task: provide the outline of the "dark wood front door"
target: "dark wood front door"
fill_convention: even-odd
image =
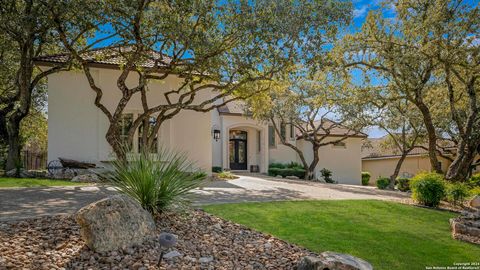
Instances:
[[[233,170],[247,170],[247,132],[243,131],[230,131],[229,151],[230,169]]]

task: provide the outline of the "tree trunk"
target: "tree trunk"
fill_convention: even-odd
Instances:
[[[461,140],[458,146],[457,150],[457,154],[454,160],[450,165],[447,171],[445,178],[450,181],[457,181],[461,182],[466,181],[469,177],[471,169],[471,166],[475,158],[477,151],[477,146],[470,146],[465,149],[464,144]]]
[[[393,190],[395,185],[396,178],[397,178],[400,171],[402,165],[408,154],[408,152],[403,152],[399,160],[396,165],[395,169],[393,173],[390,177],[390,182],[388,188]]]
[[[437,140],[436,131],[432,119],[431,114],[427,106],[421,101],[416,100],[415,103],[421,112],[423,117],[424,122],[428,135],[428,152],[432,169],[433,170],[438,173],[442,173],[441,167],[437,157],[436,150],[436,144]]]
[[[306,180],[312,180],[315,176],[315,169],[319,161],[319,146],[314,145],[313,148],[313,159],[309,166],[308,165],[308,170],[306,170]]]
[[[122,162],[125,163],[127,162],[126,151],[125,147],[122,143],[119,132],[118,131],[119,129],[117,124],[115,123],[110,123],[109,129],[107,130],[106,137],[107,142],[109,143],[117,159]]]
[[[21,161],[20,154],[21,149],[20,134],[20,128],[19,121],[15,121],[16,119],[9,120],[7,125],[8,141],[8,152],[5,169],[8,171],[17,168]]]

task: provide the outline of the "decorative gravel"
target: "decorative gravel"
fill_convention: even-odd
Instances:
[[[313,254],[307,250],[270,236],[247,228],[211,215],[200,210],[196,210],[180,214],[165,214],[157,222],[157,236],[162,232],[169,232],[178,236],[178,242],[175,248],[165,251],[165,257],[160,267],[157,266],[160,253],[158,237],[145,241],[142,245],[106,253],[97,253],[90,250],[85,245],[79,234],[79,228],[71,216],[62,216],[46,217],[14,222],[0,223],[0,269],[159,269],[294,269],[301,257]]]

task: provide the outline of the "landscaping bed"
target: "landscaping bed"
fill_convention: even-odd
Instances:
[[[178,236],[178,242],[174,250],[178,251],[181,255],[171,258],[165,258],[160,269],[292,269],[303,256],[312,254],[308,250],[288,243],[268,235],[260,233],[242,226],[216,217],[199,210],[195,210],[181,214],[164,214],[162,219],[157,220],[157,235],[161,232],[169,232]],[[9,269],[25,268],[30,269],[58,269],[62,268],[71,269],[156,269],[160,251],[157,237],[147,241],[140,246],[136,246],[127,249],[104,253],[97,253],[88,249],[79,235],[79,229],[72,216],[55,216],[14,222],[0,223],[0,266],[4,265]]]

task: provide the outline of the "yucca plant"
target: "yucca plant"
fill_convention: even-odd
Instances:
[[[139,154],[128,154],[128,161],[117,160],[113,162],[113,169],[100,175],[103,179],[117,188],[121,192],[129,196],[139,202],[143,208],[153,214],[157,214],[174,205],[183,205],[188,202],[187,193],[201,184],[207,175],[195,168],[193,163],[188,160],[185,154],[162,148],[157,153],[153,154],[146,150]]]

